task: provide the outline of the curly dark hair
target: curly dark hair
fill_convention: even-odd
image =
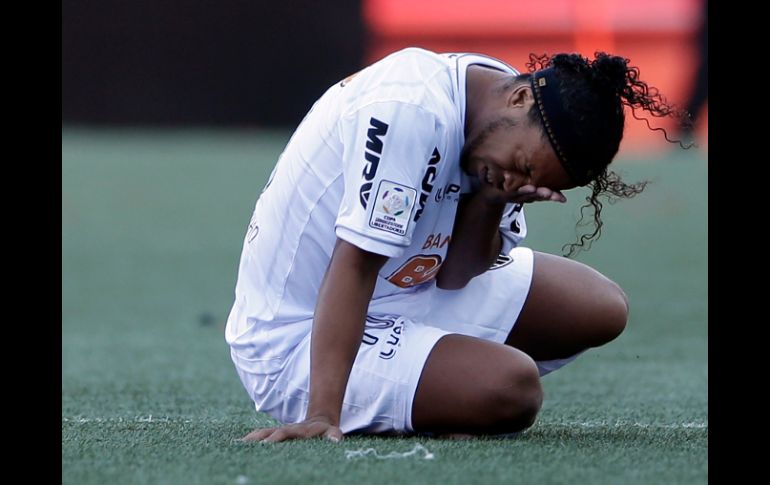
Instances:
[[[577,242],[564,245],[562,249],[568,252],[563,256],[569,257],[584,249],[590,249],[592,242],[600,237],[603,224],[600,216],[603,204],[599,197],[605,196],[610,204],[622,198],[630,198],[642,192],[649,181],[628,184],[622,181],[619,175],[607,168],[618,151],[623,134],[625,119],[623,106],[629,106],[634,118],[645,121],[650,130],[661,131],[668,142],[677,143],[683,148],[690,148],[693,144],[685,145],[679,140],[671,140],[664,128],[651,126],[648,119],[637,116],[637,110],[641,109],[654,117],[671,117],[676,119],[680,127],[689,127],[692,123],[688,114],[684,111],[667,102],[657,89],[639,79],[639,68],[628,65],[629,59],[596,51],[593,61],[578,54],[557,54],[553,56],[530,54],[529,61],[526,65],[530,73],[544,68],[553,67],[561,85],[560,92],[565,110],[572,121],[585,152],[581,158],[597,176],[585,185],[591,187],[591,194],[586,197],[586,204],[581,207],[581,216],[576,227],[584,226],[585,209],[593,208],[593,231],[579,236]],[[527,114],[531,121],[542,123],[540,111],[534,104]],[[522,74],[517,80],[528,79],[532,74]]]

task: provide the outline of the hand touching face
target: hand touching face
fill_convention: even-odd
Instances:
[[[463,168],[472,176],[478,177],[480,189],[490,202],[503,202],[524,203],[540,201],[566,202],[566,198],[560,191],[575,187],[559,161],[548,140],[542,134],[541,129],[524,120],[515,121],[504,119],[489,123],[488,126],[466,144],[461,161]]]
[[[530,183],[525,183],[523,186],[515,182],[512,176],[505,174],[501,176],[495,174],[489,169],[485,167],[482,171],[480,178],[480,186],[479,190],[482,194],[489,202],[498,203],[527,203],[541,201],[566,202],[566,198],[560,191],[551,189],[547,187],[538,187]]]

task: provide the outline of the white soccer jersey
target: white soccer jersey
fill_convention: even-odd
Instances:
[[[438,54],[411,47],[393,54],[330,87],[310,110],[289,141],[258,200],[244,242],[235,294],[235,301],[227,323],[226,339],[247,371],[263,374],[280,371],[284,357],[310,332],[318,292],[337,237],[366,250],[390,257],[380,272],[369,309],[373,316],[395,302],[412,300],[413,295],[429,288],[446,256],[461,192],[471,191],[476,178],[465,175],[458,164],[464,141],[466,68],[478,64],[517,74],[510,66],[492,58],[474,54]],[[518,244],[527,233],[521,205],[510,204],[500,224],[506,250]]]

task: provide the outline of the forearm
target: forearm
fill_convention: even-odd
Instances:
[[[386,257],[367,253],[343,241],[338,241],[332,260],[320,288],[313,322],[311,342],[310,399],[306,418],[327,417],[334,425],[339,425],[342,403],[350,372],[362,339],[368,306],[374,290],[377,272],[385,261]]]
[[[500,250],[502,243],[499,231],[499,226],[505,206],[505,202],[491,202],[483,196],[480,191],[461,203],[458,211],[446,260],[437,276],[437,285],[444,289],[458,289],[464,287],[470,279],[484,272],[492,265]]]

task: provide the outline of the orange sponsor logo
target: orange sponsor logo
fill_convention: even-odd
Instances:
[[[442,263],[442,258],[438,255],[419,255],[411,258],[389,276],[387,280],[399,287],[406,288],[421,284],[431,280],[437,273]]]

